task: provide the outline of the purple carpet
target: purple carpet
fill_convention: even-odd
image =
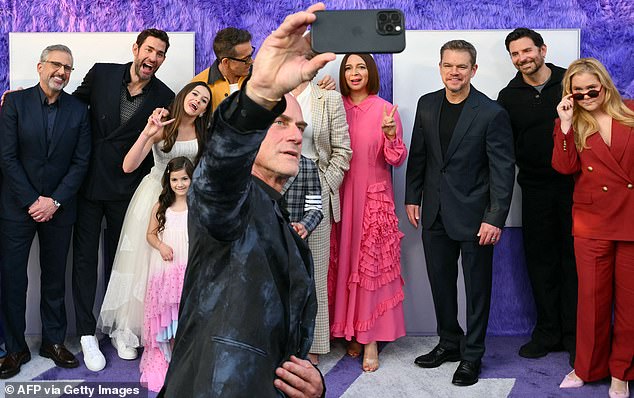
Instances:
[[[608,392],[609,382],[591,383],[579,389],[560,390],[559,385],[563,378],[571,369],[568,363],[568,352],[562,352],[552,353],[545,357],[537,359],[525,359],[516,354],[520,346],[529,340],[526,336],[498,336],[496,337],[488,337],[486,345],[487,350],[483,359],[481,378],[515,378],[516,382],[509,396],[511,398],[537,398],[570,396],[580,398],[600,397],[605,398]]]
[[[558,387],[563,377],[570,369],[568,362],[568,354],[564,352],[551,353],[546,357],[538,359],[525,359],[518,356],[517,351],[522,344],[528,340],[526,336],[492,336],[487,338],[487,351],[484,358],[481,379],[515,378],[516,382],[509,396],[510,398],[559,397],[606,397],[609,384],[609,380],[589,384],[580,389],[562,390]],[[121,360],[107,340],[103,340],[102,350],[107,360],[107,367],[99,372],[90,372],[83,364],[75,369],[64,369],[55,367],[39,375],[35,380],[83,380],[87,382],[137,382],[139,378],[139,360],[129,361]],[[361,359],[343,356],[325,376],[328,398],[340,397],[357,379],[362,374]],[[412,346],[412,360],[420,353]],[[149,392],[148,398],[157,397],[155,393]],[[83,361],[82,355],[78,354],[78,360]],[[382,350],[386,345],[378,347]],[[465,393],[469,392],[467,386]]]
[[[80,367],[73,369],[67,369],[54,367],[34,378],[34,380],[82,380],[86,382],[101,382],[99,383],[123,382],[138,383],[140,376],[139,366],[140,354],[138,360],[129,361],[123,360],[118,357],[116,351],[110,343],[109,339],[102,339],[100,346],[101,350],[106,358],[107,363],[105,368],[101,371],[97,372],[93,372],[87,369],[83,362],[83,353],[78,353],[77,358],[80,362]],[[155,398],[157,394],[148,390],[148,398]]]

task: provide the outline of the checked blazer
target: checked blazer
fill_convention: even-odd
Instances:
[[[341,96],[338,92],[331,90],[324,90],[318,87],[315,83],[311,82],[311,96],[313,137],[314,145],[318,155],[316,162],[322,181],[322,189],[324,193],[323,200],[328,200],[334,222],[340,222],[340,204],[339,189],[343,181],[344,173],[349,169],[349,165],[352,154],[346,116]]]
[[[291,222],[298,222],[304,225],[309,234],[316,228],[323,218],[321,192],[321,187],[319,179],[319,175],[315,163],[306,157],[301,156],[298,175],[290,178],[284,186],[282,191]]]
[[[311,81],[311,118],[313,133],[313,143],[318,155],[316,162],[319,174],[322,190],[322,202],[324,218],[308,238],[308,242],[313,258],[315,270],[315,283],[317,295],[318,307],[314,333],[313,345],[310,352],[317,354],[327,354],[330,350],[330,334],[327,292],[327,273],[330,256],[330,244],[331,222],[340,222],[340,199],[339,190],[346,172],[349,168],[352,153],[346,115],[341,95],[333,90],[324,90]]]

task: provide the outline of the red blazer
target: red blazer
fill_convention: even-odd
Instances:
[[[566,136],[562,132],[559,119],[557,118],[553,135],[554,141],[552,160],[553,168],[563,174],[575,174],[575,186],[573,196],[573,236],[605,240],[634,241],[634,128],[622,125],[616,121],[612,121],[612,137],[611,148],[606,145],[598,132],[587,138],[588,149],[578,152],[574,143],[572,127]]]

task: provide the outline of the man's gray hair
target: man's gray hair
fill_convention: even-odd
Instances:
[[[469,53],[472,66],[476,65],[476,59],[477,53],[475,47],[470,43],[464,40],[453,40],[446,43],[441,47],[440,51],[441,63],[442,61],[442,57],[445,50],[463,51]]]
[[[48,46],[42,51],[39,62],[42,63],[48,60],[49,53],[53,51],[59,51],[64,52],[70,55],[72,61],[74,62],[72,53],[69,47],[66,46],[61,44],[54,44],[56,45],[52,45]]]

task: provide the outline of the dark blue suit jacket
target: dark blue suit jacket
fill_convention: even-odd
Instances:
[[[474,241],[482,221],[502,229],[509,210],[515,177],[513,139],[509,116],[502,107],[472,86],[457,123],[445,155],[441,153],[439,130],[440,115],[445,89],[424,95],[419,99],[414,124],[407,170],[405,203],[420,205],[422,200],[421,224],[426,230],[432,226],[441,207],[443,225],[450,238],[461,241]]]
[[[76,195],[86,174],[91,149],[89,113],[86,104],[63,91],[58,100],[58,109],[51,143],[47,148],[40,95],[38,85],[28,89],[17,91],[7,94],[0,115],[0,164],[3,176],[0,194],[0,218],[17,222],[31,221],[27,210],[39,196],[51,197],[62,204],[50,222],[59,225],[72,225],[76,217]]]

